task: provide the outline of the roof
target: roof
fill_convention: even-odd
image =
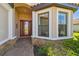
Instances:
[[[74,5],[75,4],[65,3],[41,3],[36,5],[32,8],[34,11],[35,11],[39,10],[53,6],[64,8],[74,10],[72,11],[77,10],[78,6]]]

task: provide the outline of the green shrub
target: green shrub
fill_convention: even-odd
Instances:
[[[44,56],[42,55],[46,55],[47,51],[47,47],[45,46],[46,47],[43,46],[39,48],[38,47],[38,51],[37,49],[39,55]]]
[[[54,48],[49,47],[47,53],[48,56],[54,56],[53,49]]]
[[[77,56],[77,53],[75,52],[71,49],[67,49],[67,54],[65,55],[70,56]]]
[[[50,43],[46,43],[48,44],[42,46],[37,49],[38,53],[38,54],[44,56],[42,55],[46,56],[49,55],[49,56],[53,55],[53,54],[52,50],[53,52],[52,45]]]
[[[74,56],[79,56],[79,33],[74,33],[73,36],[73,38],[68,40],[64,40],[63,46],[65,46],[63,47],[67,49],[67,55]]]

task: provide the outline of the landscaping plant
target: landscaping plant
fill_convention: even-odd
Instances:
[[[48,43],[44,45],[37,48],[37,51],[38,55],[43,56],[79,56],[79,33],[75,33],[74,32],[73,37],[72,39],[66,39],[61,42],[63,42],[61,46],[61,44],[59,44],[55,46],[55,43],[54,45],[50,43]],[[57,43],[56,42],[56,44],[57,44]]]

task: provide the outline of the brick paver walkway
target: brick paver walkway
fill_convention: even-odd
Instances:
[[[15,47],[7,52],[4,56],[33,56],[34,55],[33,52],[33,47],[31,41],[31,39],[19,39],[21,40],[17,40]]]

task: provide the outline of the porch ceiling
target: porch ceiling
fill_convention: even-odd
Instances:
[[[28,13],[26,14],[32,13],[32,10],[28,8],[21,6],[22,7],[18,7],[14,9],[19,13]]]
[[[24,13],[31,14],[32,13],[32,9],[30,5],[23,3],[16,3],[14,4],[16,12],[20,13]]]
[[[14,7],[16,8],[17,7],[23,6],[31,9],[31,6],[27,4],[23,3],[14,3]]]

